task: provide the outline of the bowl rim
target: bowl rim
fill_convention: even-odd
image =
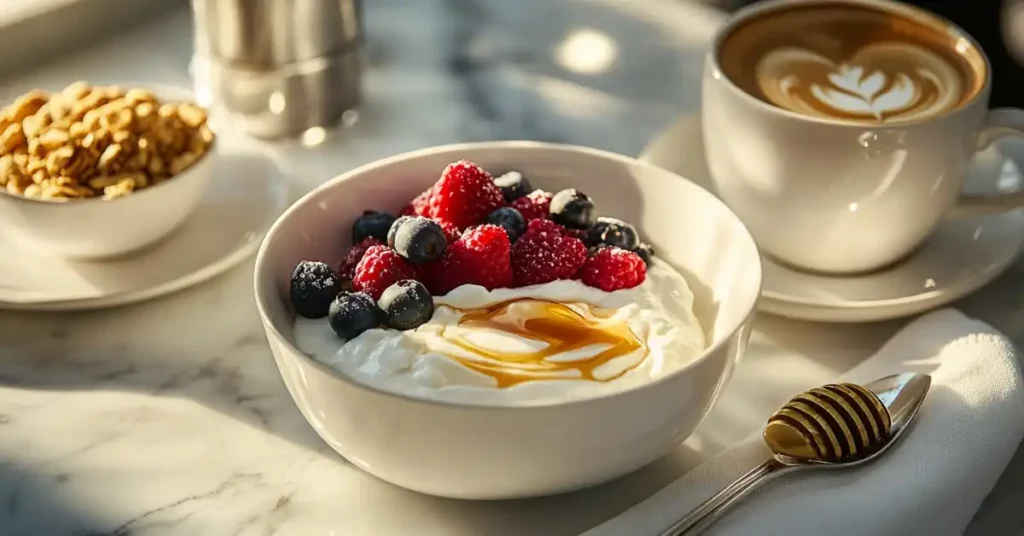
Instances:
[[[277,338],[282,350],[289,351],[319,370],[358,389],[409,402],[463,410],[509,411],[513,412],[588,404],[641,391],[671,380],[703,362],[731,341],[741,329],[749,325],[755,315],[763,286],[763,273],[760,252],[748,228],[725,203],[699,185],[673,172],[635,158],[612,152],[578,145],[531,141],[508,140],[446,144],[401,153],[367,163],[335,176],[308,192],[294,202],[277,218],[264,236],[256,257],[253,275],[256,306],[262,323],[269,336]],[[617,161],[625,165],[651,169],[678,177],[706,194],[710,202],[717,204],[733,217],[754,252],[754,262],[749,266],[756,270],[756,290],[747,300],[744,313],[718,341],[704,348],[700,354],[678,369],[653,380],[624,390],[568,400],[524,405],[506,405],[460,402],[428,398],[387,390],[357,381],[318,361],[296,347],[269,318],[267,307],[268,296],[263,292],[261,282],[265,276],[269,244],[285,220],[303,208],[322,192],[335,187],[349,179],[404,160],[428,156],[440,152],[467,151],[482,149],[536,149],[571,152]]]
[[[129,195],[108,199],[101,196],[87,198],[53,199],[32,198],[9,192],[4,188],[0,188],[0,199],[9,199],[14,201],[56,206],[69,206],[100,202],[108,204],[142,196],[173,181],[186,178],[197,168],[212,161],[211,156],[217,149],[220,144],[220,134],[207,122],[208,126],[214,135],[213,141],[209,144],[206,151],[195,161],[179,173],[171,176],[156,184],[134,191]],[[157,84],[106,84],[99,82],[87,82],[94,87],[108,85],[113,85],[144,89],[152,92],[162,103],[175,102],[190,102],[210,114],[210,109],[194,100],[189,101],[184,96],[189,90],[177,87]],[[51,91],[43,89],[42,91],[53,93],[60,90]],[[178,96],[172,96],[176,92]]]

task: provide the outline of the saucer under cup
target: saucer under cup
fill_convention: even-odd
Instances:
[[[762,258],[764,277],[759,310],[796,319],[827,322],[866,322],[909,316],[941,306],[973,292],[994,279],[1014,262],[1024,241],[1024,211],[1012,211],[994,215],[944,220],[926,242],[906,259],[883,270],[852,276],[812,274],[794,269],[766,256]],[[715,193],[715,189],[707,164],[699,116],[685,116],[656,136],[639,158],[676,173]],[[1024,143],[1009,142],[982,152],[969,166],[965,182],[967,191],[980,193],[985,191],[1016,192],[1024,188],[1024,173],[1016,163],[1024,160]]]

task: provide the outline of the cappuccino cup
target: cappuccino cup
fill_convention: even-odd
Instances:
[[[943,218],[1001,212],[1024,206],[1024,194],[965,195],[961,190],[970,159],[1002,136],[1024,136],[1024,110],[987,108],[992,80],[989,63],[976,41],[952,23],[926,11],[895,2],[866,0],[776,0],[754,5],[737,13],[719,32],[706,57],[703,79],[702,123],[708,163],[718,194],[743,220],[764,252],[797,268],[826,273],[858,273],[882,268],[906,257],[927,239]]]

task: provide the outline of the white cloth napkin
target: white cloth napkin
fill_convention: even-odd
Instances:
[[[736,505],[705,534],[739,536],[840,535],[961,535],[1008,463],[1024,435],[1024,385],[1018,353],[1008,339],[989,326],[948,308],[920,317],[895,335],[879,352],[837,380],[865,383],[896,372],[913,371],[931,374],[934,383],[911,429],[884,457],[864,467],[842,471],[799,472],[772,480]],[[583,536],[654,536],[770,455],[759,433],[699,465],[651,497],[609,521],[586,532]]]

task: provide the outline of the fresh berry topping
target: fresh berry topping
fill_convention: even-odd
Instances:
[[[413,329],[427,322],[432,317],[434,309],[433,299],[425,286],[420,282],[413,280],[401,280],[387,288],[382,295],[377,304],[382,313],[382,321],[388,327],[400,330],[408,330]]]
[[[414,216],[402,215],[396,219],[390,228],[387,235],[387,239],[386,243],[391,247],[394,248],[395,240],[395,236],[400,226],[405,222],[410,220]]]
[[[633,252],[639,255],[649,269],[653,261],[654,253],[654,249],[650,244],[644,243],[640,243],[637,247],[633,249]]]
[[[296,267],[292,275],[290,285],[290,297],[292,305],[299,315],[309,318],[321,318],[327,314],[331,302],[340,290],[340,278],[326,263],[302,260]]]
[[[338,273],[343,282],[353,279],[356,267],[366,252],[371,246],[382,244],[377,238],[370,237],[349,248],[344,259],[339,268]]]
[[[395,217],[387,213],[375,211],[364,211],[362,215],[354,222],[352,233],[352,243],[356,244],[368,237],[372,237],[377,239],[382,242],[386,242],[389,229],[395,220]]]
[[[433,191],[432,187],[421,193],[410,202],[400,213],[401,216],[410,216],[414,215],[423,216],[427,216],[429,211],[429,202]]]
[[[513,171],[504,174],[494,179],[495,183],[500,189],[506,202],[511,202],[528,194],[533,191],[529,181],[518,172]]]
[[[340,338],[347,340],[354,338],[365,331],[379,326],[379,311],[377,305],[369,295],[363,293],[341,292],[329,305],[328,323],[333,330]]]
[[[588,234],[587,230],[581,229],[573,229],[562,227],[563,234],[570,237],[576,238],[585,242]]]
[[[596,213],[594,204],[590,197],[575,189],[567,189],[558,192],[552,197],[549,208],[551,219],[557,223],[569,228],[580,229],[586,229],[595,223]]]
[[[445,168],[440,179],[434,186],[430,201],[430,217],[449,222],[462,229],[481,223],[490,212],[504,204],[504,199],[500,189],[496,186],[488,173],[472,162],[462,160],[451,164]]]
[[[585,242],[591,246],[600,245],[604,245],[616,247],[623,249],[632,250],[638,246],[639,242],[639,236],[634,226],[618,219],[606,217],[598,217],[596,223],[589,228]]]
[[[504,229],[494,225],[482,225],[465,231],[459,239],[448,247],[440,261],[429,265],[427,277],[428,287],[434,295],[443,295],[462,285],[473,284],[492,289],[512,286],[512,272],[510,266],[510,242]]]
[[[352,281],[354,290],[368,294],[374,299],[378,299],[387,287],[402,279],[417,279],[419,275],[417,266],[408,262],[391,249],[385,245],[375,245],[368,249],[356,267]]]
[[[492,212],[487,216],[486,223],[496,225],[505,229],[511,242],[515,242],[522,234],[526,229],[526,221],[519,211],[510,207],[502,207]]]
[[[592,257],[588,258],[580,271],[580,279],[584,284],[609,292],[622,289],[632,288],[642,283],[646,277],[646,266],[640,256],[633,252],[614,247],[605,247],[599,249]]]
[[[525,196],[517,199],[511,202],[510,206],[520,212],[527,221],[538,219],[548,219],[550,202],[552,198],[552,194],[541,190],[536,190]]]
[[[561,279],[571,279],[586,260],[586,248],[582,241],[564,234],[564,229],[551,221],[537,219],[529,222],[526,231],[512,248],[511,260],[515,286],[519,287],[544,283]]]
[[[450,244],[454,243],[462,234],[459,228],[449,222],[441,220],[433,220],[440,225],[445,235],[447,243]]]
[[[394,234],[393,241],[389,241],[396,252],[411,263],[422,264],[440,258],[448,244],[445,233],[441,226],[436,222],[427,218],[417,216],[408,218],[404,220]]]

